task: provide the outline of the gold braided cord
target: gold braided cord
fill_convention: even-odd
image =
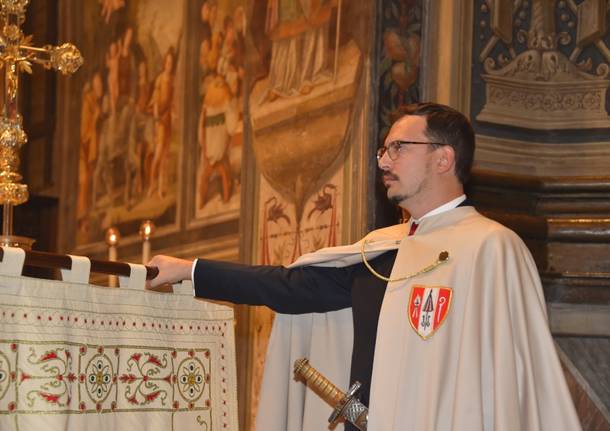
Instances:
[[[384,276],[378,273],[369,263],[366,258],[365,252],[365,248],[367,243],[366,236],[362,242],[361,253],[362,259],[364,264],[371,274],[378,278],[387,282],[395,282],[407,280],[426,273],[430,272],[449,260],[449,253],[445,251],[440,252],[436,261],[435,262],[416,272],[399,278],[393,279]]]

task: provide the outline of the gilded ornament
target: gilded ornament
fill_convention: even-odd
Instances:
[[[6,26],[3,33],[4,33],[5,37],[9,39],[10,41],[17,42],[21,39],[22,35],[22,33],[20,29],[17,25],[12,24],[7,26]]]
[[[29,0],[3,0],[1,6],[1,10],[3,14],[11,14],[23,16],[25,14],[25,10],[28,4],[29,4]]]
[[[14,206],[24,203],[28,200],[29,194],[26,186],[22,184],[4,183],[0,183],[0,201],[10,204]]]
[[[19,150],[27,141],[27,137],[22,127],[21,118],[18,111],[17,100],[19,81],[19,72],[32,73],[31,63],[38,63],[48,68],[52,67],[66,75],[74,72],[84,63],[80,52],[72,45],[67,43],[56,47],[48,45],[42,48],[31,47],[32,36],[24,36],[20,26],[25,21],[25,10],[30,0],[0,0],[0,24],[3,28],[0,32],[0,68],[4,67],[5,75],[4,96],[4,105],[0,122],[0,205],[4,205],[3,244],[7,242],[14,245],[12,230],[12,206],[18,205],[27,201],[28,197],[27,185],[19,184],[22,178],[19,172]]]
[[[27,136],[19,123],[9,122],[0,122],[0,146],[17,150],[23,145],[27,142]]]
[[[71,74],[77,71],[83,63],[83,59],[78,49],[73,45],[69,43],[65,43],[60,46],[51,48],[50,51],[51,64],[54,69],[59,71],[65,75]]]

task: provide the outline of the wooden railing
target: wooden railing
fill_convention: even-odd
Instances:
[[[72,265],[72,259],[67,255],[38,251],[26,251],[24,266],[28,266],[55,269],[66,269],[70,270]],[[107,261],[94,259],[90,259],[91,263],[91,267],[90,271],[93,273],[100,273],[121,276],[130,276],[130,267],[127,263]],[[158,274],[158,267],[146,267],[146,280],[154,279]],[[0,261],[4,258],[4,252],[0,247]]]

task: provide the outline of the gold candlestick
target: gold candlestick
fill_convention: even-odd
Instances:
[[[106,244],[108,245],[108,261],[117,261],[118,256],[118,252],[117,248],[120,240],[120,234],[117,228],[111,227],[106,230],[105,237]],[[117,277],[113,275],[108,276],[108,283],[109,287],[118,287],[118,282]]]
[[[139,233],[142,239],[142,263],[145,264],[150,260],[151,254],[151,244],[150,239],[154,232],[155,228],[155,224],[150,220],[144,220],[140,226]]]
[[[83,59],[77,48],[70,44],[55,46],[47,45],[41,48],[30,46],[32,37],[24,35],[20,27],[25,20],[25,10],[30,0],[0,0],[0,67],[4,67],[4,104],[0,121],[0,203],[3,207],[3,223],[0,245],[31,246],[32,240],[13,235],[13,207],[28,201],[27,185],[20,183],[22,176],[19,172],[19,150],[27,141],[27,137],[22,127],[22,118],[18,111],[17,100],[19,81],[19,72],[32,73],[31,64],[38,63],[48,69],[52,68],[65,75],[73,73],[82,65]]]

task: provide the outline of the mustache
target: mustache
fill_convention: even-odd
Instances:
[[[389,180],[397,181],[400,179],[397,175],[390,172],[384,172],[382,179],[384,181],[391,181]]]

